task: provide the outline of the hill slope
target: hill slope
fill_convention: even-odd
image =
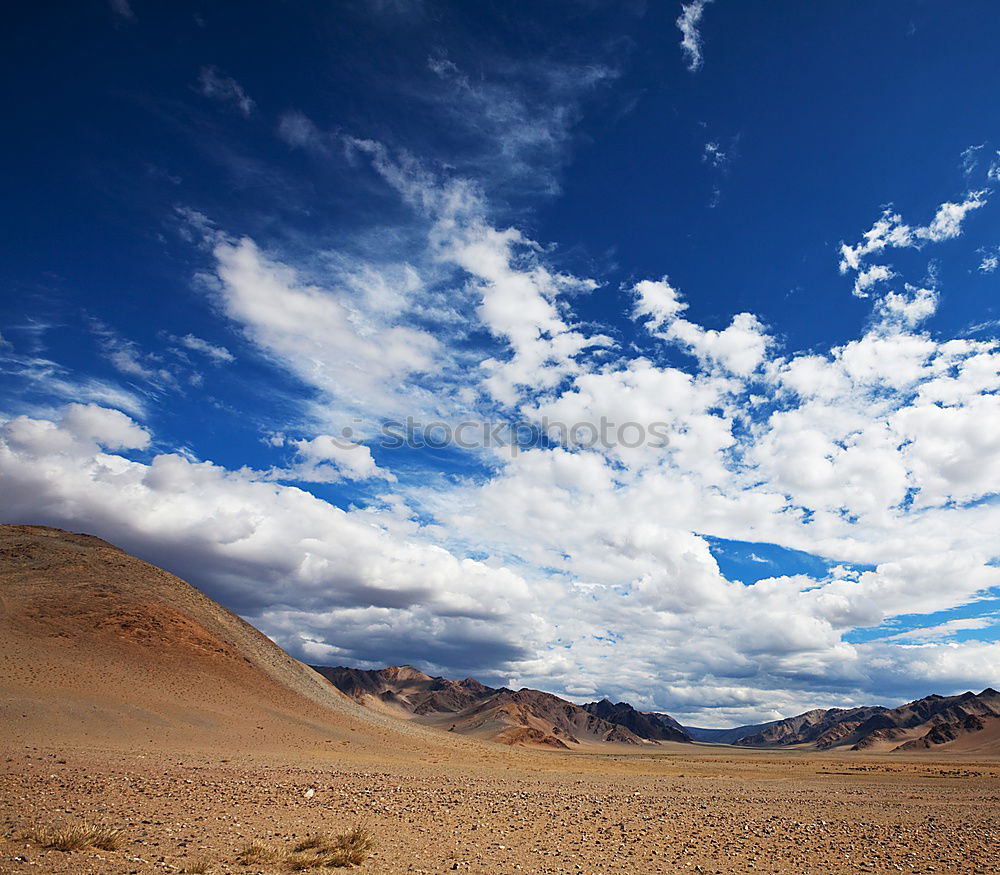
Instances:
[[[178,578],[93,537],[44,527],[1,525],[0,530],[0,741],[4,746],[28,742],[74,746],[184,749],[218,747],[236,750],[308,748],[326,750],[386,745],[395,750],[445,741],[426,731],[403,733],[398,725],[361,709],[253,627]]]

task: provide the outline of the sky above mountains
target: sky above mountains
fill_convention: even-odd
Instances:
[[[880,704],[997,685],[1000,671],[1000,204],[1000,119],[995,112],[1000,14],[991,2],[548,3],[302,2],[268,3],[95,1],[8,12],[5,251],[0,318],[0,515],[4,521],[50,524],[100,535],[192,581],[309,663],[371,667],[408,662],[436,674],[544,689],[582,701],[609,696],[709,727],[748,723],[819,707]]]

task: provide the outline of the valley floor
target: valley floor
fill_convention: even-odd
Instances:
[[[441,757],[374,764],[370,758],[329,753],[286,763],[277,753],[221,759],[205,755],[63,751],[21,745],[0,759],[0,873],[138,873],[196,871],[249,874],[285,871],[277,867],[239,865],[237,855],[252,840],[288,847],[313,832],[342,832],[363,821],[375,834],[375,853],[359,870],[374,873],[678,873],[840,873],[875,872],[1000,873],[1000,762],[955,759],[799,755],[698,747],[660,753],[568,754],[503,749],[487,744],[451,764]],[[87,821],[115,825],[125,832],[122,850],[61,852],[15,838],[34,828]]]

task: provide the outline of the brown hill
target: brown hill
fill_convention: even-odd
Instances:
[[[739,739],[735,744],[765,747],[811,747],[823,750],[837,748],[874,751],[910,751],[927,749],[995,752],[1000,751],[1000,693],[990,687],[978,694],[970,692],[948,697],[933,695],[893,708],[874,706],[849,709],[815,710],[771,724],[759,732]]]
[[[448,741],[417,727],[407,728],[358,707],[306,666],[290,657],[266,636],[183,581],[96,538],[45,527],[1,525],[0,530],[0,746],[30,743],[75,746],[175,749],[225,748],[232,750],[356,749],[366,745],[395,751]]]
[[[600,743],[613,743],[639,745],[653,743],[655,739],[638,735],[630,729],[591,713],[579,706],[548,693],[527,689],[517,690],[490,688],[471,678],[459,682],[430,676],[408,665],[370,671],[350,668],[315,666],[318,671],[343,693],[372,709],[453,732],[493,740],[512,745],[535,744],[561,748]]]

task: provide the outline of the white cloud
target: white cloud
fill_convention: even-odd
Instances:
[[[667,276],[658,281],[642,280],[635,284],[634,291],[637,297],[632,314],[634,319],[649,317],[649,328],[658,329],[666,322],[673,319],[687,308],[687,304],[681,300],[680,294],[670,283]]]
[[[353,442],[345,436],[318,435],[311,439],[289,440],[283,438],[277,443],[272,439],[272,445],[284,444],[296,448],[297,462],[294,466],[284,469],[272,469],[267,475],[272,479],[324,483],[330,483],[346,480],[360,481],[374,478],[395,481],[394,475],[376,464],[369,448]]]
[[[766,350],[772,342],[757,317],[749,313],[736,314],[728,327],[722,330],[706,329],[678,316],[688,306],[681,301],[679,292],[665,278],[659,281],[641,281],[633,287],[637,298],[633,311],[633,318],[649,317],[646,326],[656,336],[684,347],[708,366],[719,366],[732,373],[745,377],[750,375],[763,361]]]
[[[902,221],[902,217],[890,209],[885,210],[882,215],[864,235],[864,240],[855,245],[841,244],[840,273],[862,270],[864,262],[868,255],[881,252],[888,248],[919,247],[928,242],[939,242],[957,237],[961,234],[963,221],[969,212],[982,208],[987,203],[987,192],[970,192],[962,203],[947,202],[940,205],[929,225],[912,227]]]
[[[995,272],[1000,264],[1000,246],[996,249],[992,251],[986,250],[978,250],[981,256],[981,260],[978,268],[979,272],[989,274]]]
[[[200,92],[207,97],[224,102],[232,103],[244,117],[250,117],[256,109],[255,102],[235,79],[219,72],[214,66],[201,67],[199,78]]]
[[[429,243],[437,261],[462,269],[470,280],[470,289],[479,300],[476,312],[481,323],[510,349],[507,358],[489,357],[481,361],[482,384],[489,395],[504,405],[515,406],[527,390],[550,390],[580,370],[579,358],[586,350],[610,345],[611,341],[606,335],[588,335],[563,319],[559,298],[565,294],[591,291],[597,286],[592,280],[551,272],[537,256],[540,246],[514,228],[497,229],[488,221],[486,205],[478,191],[464,180],[439,181],[411,161],[394,162],[379,143],[354,140],[353,147],[370,155],[375,168],[409,203],[430,219]]]
[[[971,176],[978,165],[981,154],[985,147],[985,143],[968,147],[962,153],[961,160],[962,172],[967,177]]]
[[[938,305],[938,294],[935,290],[915,287],[906,284],[906,293],[890,292],[879,301],[875,309],[885,322],[902,324],[911,329],[935,313]]]
[[[728,156],[726,152],[722,150],[718,142],[714,141],[710,141],[705,144],[702,157],[702,161],[708,163],[717,168],[725,166],[728,161]]]
[[[233,354],[225,347],[212,344],[207,341],[192,334],[188,334],[180,339],[180,343],[187,348],[201,353],[206,356],[215,364],[231,363],[235,361]]]
[[[938,641],[949,637],[957,632],[970,631],[977,631],[990,628],[999,624],[1000,620],[995,615],[988,617],[954,619],[933,626],[916,628],[880,638],[881,641]]]
[[[676,21],[676,25],[681,32],[682,36],[681,46],[689,72],[695,72],[700,69],[703,63],[702,48],[702,39],[699,27],[705,8],[712,0],[691,0],[693,1],[682,5],[681,13]]]
[[[155,354],[142,351],[135,342],[123,338],[109,326],[97,320],[92,320],[92,329],[95,335],[99,339],[104,356],[124,376],[134,378],[150,384],[157,389],[177,387],[176,375],[169,369],[163,366],[161,359]]]
[[[149,434],[116,411],[72,406],[58,422],[17,417],[0,428],[0,476],[5,492],[4,518],[86,528],[180,573],[240,610],[295,653],[318,662],[374,663],[420,659],[449,672],[464,670],[558,690],[586,684],[649,707],[668,708],[689,718],[716,712],[737,719],[868,697],[873,689],[986,680],[996,645],[965,642],[953,659],[945,636],[917,651],[888,650],[886,644],[844,645],[840,636],[856,624],[877,625],[894,613],[943,610],[1000,581],[970,541],[941,553],[940,533],[955,526],[906,535],[923,553],[888,562],[855,578],[772,578],[748,587],[724,579],[704,539],[691,529],[720,530],[739,519],[764,522],[784,505],[727,485],[725,472],[704,463],[725,444],[711,437],[706,406],[719,404],[718,386],[645,364],[623,382],[615,373],[584,377],[589,406],[624,405],[616,415],[643,414],[633,405],[670,402],[674,419],[701,433],[672,450],[672,465],[621,469],[595,454],[536,450],[518,456],[487,485],[433,494],[435,515],[456,540],[467,534],[497,559],[475,562],[427,541],[432,533],[409,521],[398,501],[382,509],[344,512],[298,489],[271,482],[266,472],[234,471],[169,453],[139,463],[108,450],[148,445]],[[321,441],[302,441],[304,458],[344,458]],[[795,692],[818,674],[839,685],[837,692]],[[990,543],[996,513],[972,523]],[[498,567],[508,555],[517,557],[527,577]],[[703,478],[716,476],[721,491],[706,492]],[[879,550],[882,530],[870,534]]]
[[[853,292],[854,295],[861,298],[868,297],[870,288],[880,282],[887,281],[895,275],[889,268],[883,265],[874,265],[869,268],[859,271],[855,281]]]
[[[389,281],[374,270],[340,275],[337,287],[325,288],[306,280],[293,269],[265,255],[249,237],[238,240],[219,238],[213,246],[214,273],[206,278],[223,313],[243,328],[249,340],[309,385],[323,391],[333,416],[345,418],[362,410],[369,416],[396,416],[425,408],[428,398],[411,380],[413,375],[439,370],[440,343],[431,333],[402,324],[400,313],[407,305],[407,296],[419,289],[419,278],[402,268],[385,288],[396,290],[394,306],[372,306],[370,297],[353,293],[367,287],[367,295],[379,295],[379,305],[390,303],[378,286]]]
[[[992,162],[986,176],[991,180],[996,181],[1000,181],[1000,149],[996,153],[996,159]]]
[[[949,202],[941,205],[931,222],[928,226],[914,229],[914,235],[919,239],[924,239],[934,242],[955,238],[961,234],[963,221],[968,212],[982,208],[986,202],[986,192],[982,191],[970,194],[964,202],[960,203]]]

